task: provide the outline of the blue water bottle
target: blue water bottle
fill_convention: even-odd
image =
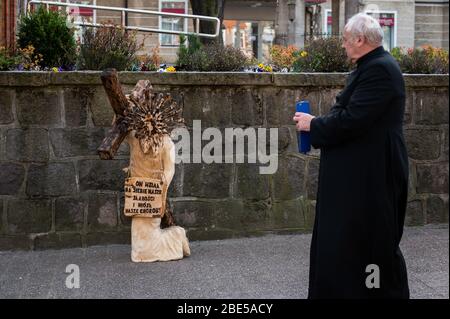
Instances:
[[[297,132],[298,142],[298,148],[300,153],[307,154],[311,149],[310,136],[310,132],[300,131],[302,132]],[[305,100],[296,103],[296,112],[301,112],[310,114],[310,106],[309,101]]]

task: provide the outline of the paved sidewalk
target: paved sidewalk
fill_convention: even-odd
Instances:
[[[138,264],[130,262],[130,246],[122,245],[100,246],[85,248],[31,252],[0,252],[0,298],[257,298],[305,298],[307,294],[308,278],[310,234],[305,235],[273,235],[261,237],[211,241],[197,241],[191,243],[192,256],[179,261]],[[422,227],[406,228],[401,246],[406,260],[412,298],[449,298],[449,234],[448,225],[430,225]],[[65,271],[68,264],[77,264],[80,270],[80,289],[67,289],[65,283],[67,275]]]

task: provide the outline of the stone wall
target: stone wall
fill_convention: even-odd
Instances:
[[[113,114],[101,84],[99,72],[46,73],[42,72],[0,72],[0,249],[40,249],[130,242],[130,220],[122,215],[124,174],[121,169],[128,164],[128,149],[124,144],[113,161],[99,161],[96,151],[111,124]],[[158,91],[169,91],[183,104],[185,120],[190,128],[194,119],[202,119],[202,128],[211,127],[275,127],[279,128],[279,169],[274,175],[259,175],[257,164],[177,164],[176,173],[170,189],[170,198],[178,223],[187,228],[189,239],[215,239],[271,233],[306,232],[312,230],[319,159],[317,150],[306,156],[298,154],[295,128],[292,122],[295,100],[310,99],[314,114],[325,114],[345,81],[344,74],[256,74],[234,73],[181,73],[167,74],[122,72],[119,79],[127,93],[139,79],[149,79]],[[407,75],[407,106],[405,120],[405,131],[410,157],[410,193],[407,218],[407,225],[448,222],[448,75]]]

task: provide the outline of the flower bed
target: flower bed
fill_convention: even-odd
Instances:
[[[143,43],[137,44],[136,32],[129,32],[120,27],[112,28],[105,25],[99,28],[87,28],[80,39],[74,41],[74,31],[65,14],[41,8],[20,20],[17,44],[18,50],[0,49],[0,71],[14,70],[27,71],[41,71],[102,70],[108,68],[115,68],[120,71],[149,71],[172,72],[180,71],[231,72],[349,72],[354,66],[348,60],[340,39],[333,37],[316,39],[307,41],[304,48],[286,47],[275,45],[270,49],[270,55],[265,63],[245,55],[239,49],[219,44],[202,45],[196,36],[181,37],[177,63],[173,66],[162,63],[158,47],[154,48],[150,54],[139,56],[138,52],[143,48]],[[448,74],[449,60],[448,51],[430,46],[417,48],[395,48],[390,52],[397,60],[404,73],[423,74]]]

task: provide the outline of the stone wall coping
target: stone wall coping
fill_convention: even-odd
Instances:
[[[120,83],[127,85],[134,85],[138,80],[149,79],[153,85],[190,86],[273,86],[277,87],[318,86],[344,86],[347,73],[256,73],[234,72],[181,72],[169,73],[147,72],[125,72],[119,72]],[[0,86],[20,87],[25,86],[29,87],[81,85],[101,85],[100,75],[101,71],[48,72],[38,71],[2,71],[0,75]],[[406,87],[449,87],[449,74],[404,74]]]

